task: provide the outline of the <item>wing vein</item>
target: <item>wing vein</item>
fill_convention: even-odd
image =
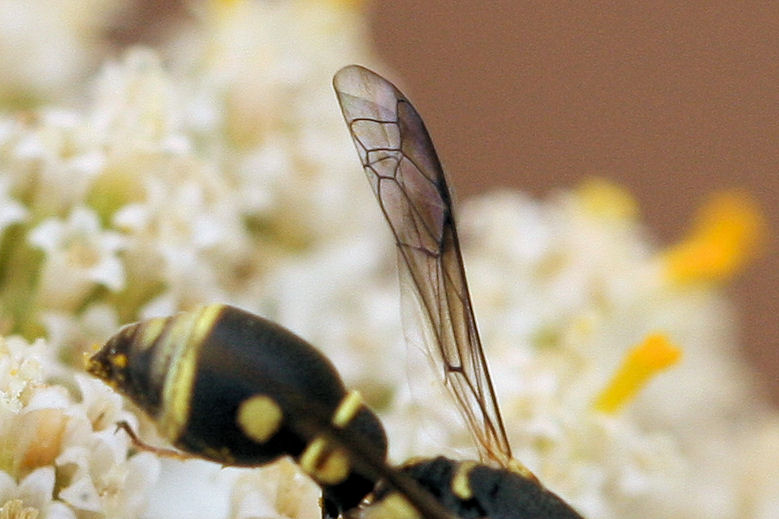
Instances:
[[[410,281],[411,299],[418,305],[422,330],[428,352],[441,364],[443,382],[453,396],[478,446],[482,459],[506,465],[511,461],[511,451],[476,324],[454,221],[450,194],[441,165],[421,117],[401,92],[384,78],[362,67],[354,65],[340,70],[334,78],[334,85],[342,111],[364,169],[392,232],[398,249],[400,269]]]

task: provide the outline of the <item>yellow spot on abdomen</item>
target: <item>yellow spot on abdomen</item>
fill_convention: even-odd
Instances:
[[[246,436],[259,443],[265,443],[277,432],[281,425],[283,418],[283,414],[281,409],[273,399],[266,395],[256,395],[247,399],[241,403],[237,411],[236,420],[237,424]]]
[[[467,500],[473,498],[473,492],[470,483],[470,472],[477,464],[472,461],[465,461],[460,463],[452,479],[451,486],[453,494],[463,500]]]
[[[301,468],[319,482],[330,485],[334,485],[339,483],[346,479],[350,471],[350,466],[348,457],[342,449],[332,446],[322,437],[317,437],[309,444],[301,456],[299,462]]]
[[[595,409],[608,413],[616,413],[628,402],[635,397],[640,390],[654,375],[678,362],[681,356],[681,351],[677,346],[673,345],[664,333],[654,333],[646,337],[643,342],[631,349],[623,360],[622,364],[609,383],[599,395],[594,403]]]
[[[343,428],[349,424],[362,407],[362,398],[358,392],[353,390],[348,392],[346,396],[342,399],[333,415],[332,422],[336,427]]]

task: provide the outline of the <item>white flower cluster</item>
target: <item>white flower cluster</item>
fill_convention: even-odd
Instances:
[[[41,338],[31,344],[17,336],[0,339],[0,436],[2,443],[3,470],[0,474],[0,512],[9,517],[28,516],[26,510],[44,517],[71,518],[90,512],[116,517],[136,517],[142,512],[148,490],[154,484],[159,468],[159,461],[150,453],[141,453],[127,460],[129,438],[114,433],[116,422],[122,420],[137,424],[136,416],[122,409],[122,399],[102,384],[85,375],[70,376],[68,385],[52,384],[46,379],[66,375],[65,368],[53,355],[55,349]]]
[[[319,516],[316,486],[293,466],[267,468],[266,483],[252,489],[240,483],[247,470],[223,479],[221,494],[201,493],[212,505],[199,508],[193,500],[172,501],[164,497],[175,484],[176,463],[160,462],[149,453],[134,454],[126,434],[116,432],[115,422],[125,420],[153,439],[147,424],[121,408],[123,400],[101,383],[81,375],[83,355],[118,329],[119,323],[217,301],[233,302],[277,317],[286,310],[268,278],[291,260],[330,244],[333,236],[348,235],[352,241],[370,228],[352,194],[361,183],[329,84],[332,72],[342,65],[341,55],[365,62],[357,34],[357,12],[343,6],[314,3],[242,3],[204,6],[196,27],[183,29],[161,50],[130,49],[119,62],[108,62],[96,79],[91,94],[81,93],[83,108],[47,107],[0,117],[0,330],[17,350],[41,336],[24,354],[41,365],[32,384],[27,379],[29,369],[8,364],[0,383],[9,386],[0,442],[4,447],[0,509],[4,514],[131,517],[187,516],[176,505],[194,515],[251,517],[259,499],[268,516]],[[194,462],[193,481],[213,482],[214,465]],[[0,81],[11,92],[14,78],[7,74]],[[43,3],[30,2],[29,9],[45,10]],[[171,64],[167,71],[161,64],[164,53]],[[312,498],[307,501],[299,495],[304,487]],[[51,46],[38,34],[40,49]],[[36,89],[43,93],[60,79]]]
[[[131,5],[131,0],[83,0],[76,2],[65,2],[41,0],[5,0],[0,11],[0,61],[3,65],[3,75],[0,79],[0,104],[27,107],[43,102],[66,99],[77,93],[85,76],[98,65],[107,52],[108,36],[113,25]]]
[[[466,202],[460,215],[460,227],[477,318],[506,423],[518,459],[527,464],[548,486],[570,499],[588,517],[630,517],[691,518],[774,517],[775,485],[779,471],[769,466],[779,460],[776,451],[760,464],[762,485],[751,485],[757,469],[751,456],[757,437],[766,456],[770,435],[777,433],[776,412],[767,408],[737,351],[732,312],[722,295],[709,285],[682,287],[669,282],[662,274],[658,256],[631,211],[592,210],[589,190],[584,186],[580,191],[561,194],[542,204],[515,193],[499,192]],[[662,330],[684,349],[682,362],[652,382],[620,415],[598,412],[593,405],[630,347],[655,330]],[[468,432],[440,406],[439,387],[424,387],[409,398],[401,398],[386,420],[392,438],[403,438],[403,455],[426,453],[441,444],[471,452]],[[411,378],[431,379],[420,370]]]
[[[344,64],[369,60],[361,13],[347,3],[300,0],[288,2],[204,2],[192,26],[181,26],[159,50],[129,50],[120,61],[106,64],[82,108],[46,108],[0,117],[0,333],[0,413],[0,515],[52,517],[319,518],[318,489],[289,459],[261,469],[223,469],[207,462],[162,460],[135,449],[114,424],[124,420],[155,444],[151,425],[104,385],[82,374],[81,357],[125,322],[214,302],[236,303],[282,323],[323,349],[344,376],[384,417],[394,461],[445,450],[473,458],[472,442],[449,402],[422,363],[406,363],[398,309],[393,245],[357,164],[330,87],[330,76]],[[680,287],[666,281],[657,263],[658,255],[631,214],[594,211],[580,191],[539,203],[512,193],[491,194],[464,206],[459,221],[475,305],[504,418],[518,458],[589,517],[777,518],[777,414],[763,408],[735,354],[731,310],[712,286]],[[619,414],[597,412],[592,404],[630,346],[660,328],[685,349],[682,364],[657,379]]]

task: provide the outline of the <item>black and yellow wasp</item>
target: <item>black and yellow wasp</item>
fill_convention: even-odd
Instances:
[[[288,454],[323,488],[322,517],[359,517],[371,519],[429,518],[564,519],[582,517],[560,498],[545,488],[528,469],[514,461],[476,326],[452,212],[452,203],[441,165],[422,119],[404,95],[383,77],[354,64],[339,71],[332,81],[347,125],[365,171],[396,241],[401,273],[416,302],[428,349],[443,371],[443,378],[478,445],[481,461],[457,461],[443,457],[417,459],[395,468],[386,463],[387,440],[381,423],[354,391],[347,391],[332,363],[311,345],[275,323],[233,307],[218,303],[193,311],[124,326],[89,362],[88,370],[129,397],[155,420],[160,433],[183,452],[227,465],[260,466]]]

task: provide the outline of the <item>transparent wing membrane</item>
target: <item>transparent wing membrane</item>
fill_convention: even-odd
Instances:
[[[511,459],[511,452],[476,325],[466,281],[459,243],[452,212],[452,202],[441,165],[422,119],[404,95],[387,80],[363,67],[352,65],[338,71],[333,82],[343,114],[366,174],[396,241],[402,277],[408,280],[406,288],[414,293],[405,300],[415,300],[420,309],[420,326],[425,327],[416,334],[424,339],[430,353],[443,370],[443,380],[455,399],[478,445],[482,458],[507,467]]]

